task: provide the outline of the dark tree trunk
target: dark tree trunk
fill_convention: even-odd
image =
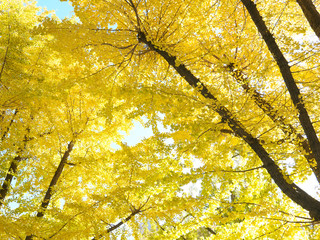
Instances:
[[[292,125],[285,122],[285,118],[277,111],[273,107],[268,101],[266,101],[260,93],[254,89],[250,87],[246,80],[242,71],[234,69],[233,64],[229,64],[227,67],[231,74],[234,78],[250,96],[256,104],[272,121],[278,125],[286,136],[294,138],[295,143],[303,149],[303,154],[305,158],[308,162],[310,167],[314,173],[319,183],[320,183],[320,169],[316,168],[314,164],[315,159],[310,147],[308,140],[299,133],[296,130]]]
[[[320,15],[312,1],[313,0],[297,0],[297,2],[301,8],[305,16],[311,27],[320,40]]]
[[[72,141],[68,144],[68,148],[65,152],[53,177],[48,188],[44,198],[42,202],[41,207],[38,212],[37,215],[37,217],[43,217],[44,213],[44,212],[47,208],[49,204],[50,200],[52,196],[54,186],[56,185],[62,173],[63,169],[72,150],[74,145],[74,142]]]
[[[53,189],[57,183],[62,173],[64,167],[67,162],[67,160],[74,146],[74,141],[71,141],[68,145],[67,149],[62,157],[58,167],[51,181],[44,198],[41,204],[41,206],[36,216],[40,218],[44,216],[44,212],[45,212],[50,202],[52,196],[53,190]],[[34,236],[33,234],[26,236],[25,240],[31,240],[35,237]]]
[[[269,50],[272,54],[279,68],[294,105],[298,111],[299,116],[299,120],[303,128],[308,140],[313,154],[316,161],[315,165],[319,172],[320,166],[320,143],[307,111],[304,104],[302,96],[299,89],[296,84],[287,61],[278,46],[274,38],[271,33],[267,27],[255,5],[251,0],[241,0],[244,5],[248,11],[252,19],[265,42]]]
[[[6,177],[1,187],[0,192],[0,207],[1,207],[9,191],[11,184],[12,180],[14,176],[17,172],[18,165],[21,160],[21,158],[22,157],[18,156],[14,158],[11,163],[7,173],[6,176]]]
[[[171,67],[173,67],[179,74],[183,78],[188,82],[188,84],[198,91],[202,96],[209,100],[214,111],[216,111],[226,122],[236,135],[244,140],[252,149],[256,153],[263,163],[263,166],[277,185],[282,191],[285,194],[292,200],[306,210],[308,210],[311,216],[320,221],[320,202],[313,198],[295,184],[288,182],[287,178],[282,173],[282,171],[269,155],[257,138],[253,137],[232,114],[228,109],[221,105],[216,97],[212,95],[206,86],[186,68],[185,64],[177,64],[177,58],[162,50],[155,45],[150,41],[148,41],[144,32],[140,32],[138,36],[138,40],[163,57]]]
[[[22,155],[24,150],[26,149],[27,143],[30,140],[27,135],[28,135],[30,131],[29,127],[26,128],[27,133],[24,137],[23,142],[23,147],[18,150],[17,152],[17,156],[11,161],[10,166],[7,173],[4,181],[1,187],[0,192],[0,207],[3,205],[4,201],[8,194],[10,189],[13,178],[17,173],[19,164],[22,159],[21,155]],[[6,133],[3,135],[1,140],[3,140],[8,132],[11,125],[13,121],[13,119],[12,119],[8,128],[7,129]],[[16,110],[14,114],[14,117],[18,111]]]

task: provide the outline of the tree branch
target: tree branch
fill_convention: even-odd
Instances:
[[[131,213],[128,217],[123,220],[119,222],[115,225],[111,225],[111,227],[106,230],[105,233],[109,233],[115,230],[127,222],[131,219],[136,215],[149,209],[149,208],[143,210],[143,209],[146,205],[148,202],[150,198],[150,196],[149,196],[146,201],[142,204],[140,204],[138,208],[135,208],[132,204],[130,207]],[[101,234],[97,237],[95,237],[90,240],[96,240],[102,238],[104,234]]]
[[[140,209],[135,209],[130,215],[123,220],[119,221],[117,224],[113,225],[105,231],[105,233],[109,233],[115,230],[120,227],[131,219],[136,215],[142,212],[142,210]],[[104,234],[101,234],[97,237],[95,237],[90,240],[96,240],[102,238]]]
[[[69,142],[67,149],[64,153],[63,157],[62,157],[58,167],[51,181],[44,198],[41,205],[41,208],[38,210],[37,217],[43,217],[44,215],[44,213],[48,206],[52,196],[53,190],[53,189],[57,183],[62,173],[63,169],[72,150],[74,146],[74,141],[70,141],[72,142]]]
[[[299,89],[296,84],[287,61],[284,56],[271,33],[267,27],[255,5],[251,0],[241,0],[244,6],[245,6],[249,13],[259,32],[267,45],[268,49],[272,54],[280,70],[282,76],[289,92],[293,103],[299,114],[298,113],[299,120],[303,128],[308,140],[316,161],[316,168],[320,168],[320,143],[307,111],[304,104],[302,96]]]
[[[320,15],[312,1],[313,0],[297,0],[297,2],[301,8],[305,16],[311,27],[320,40]]]
[[[236,173],[243,173],[256,170],[258,169],[265,168],[265,166],[263,165],[261,166],[249,169],[243,170],[221,170],[221,172]]]
[[[21,161],[21,156],[19,155],[12,160],[9,168],[4,181],[1,187],[0,192],[0,207],[2,206],[7,195],[9,191],[13,177],[16,175],[19,162]]]
[[[15,109],[11,120],[9,124],[3,134],[1,138],[1,141],[5,141],[4,140],[9,131],[11,126],[13,123],[16,116],[18,112],[18,109]]]
[[[7,62],[8,53],[10,44],[11,36],[9,31],[9,35],[7,45],[8,43],[4,57],[2,66],[0,72],[0,82],[6,89],[7,91],[8,89],[8,87],[4,84],[2,82],[2,77],[4,70],[5,66]],[[10,25],[8,27],[10,32]]]
[[[7,173],[4,181],[1,187],[0,192],[0,209],[3,204],[6,197],[8,193],[14,176],[16,175],[19,163],[23,158],[21,156],[26,147],[28,140],[28,135],[30,131],[30,130],[27,126],[27,132],[23,140],[23,147],[18,150],[17,155],[11,162]]]
[[[313,152],[311,150],[308,140],[299,133],[296,130],[291,124],[287,124],[284,117],[277,111],[273,107],[268,101],[264,99],[262,95],[256,90],[250,87],[247,80],[242,71],[234,68],[234,63],[230,63],[227,67],[233,77],[241,86],[253,99],[256,104],[273,122],[277,124],[286,136],[287,137],[294,135],[295,139],[295,143],[304,150],[304,154],[303,154],[305,158],[308,162],[310,167],[314,173],[319,183],[320,183],[320,168],[316,168],[314,165],[315,160]]]
[[[71,140],[73,141],[69,142],[67,149],[62,157],[58,167],[51,181],[44,198],[41,204],[41,206],[36,216],[40,218],[44,216],[44,212],[45,212],[48,206],[52,196],[53,190],[53,189],[57,183],[62,173],[63,169],[72,150],[74,146],[74,140]],[[25,240],[32,240],[34,236],[33,234],[26,236]]]
[[[261,144],[258,139],[252,136],[227,108],[220,104],[218,100],[200,80],[192,74],[190,70],[187,69],[185,65],[178,62],[176,57],[161,49],[148,40],[144,32],[138,32],[138,38],[139,42],[146,44],[150,49],[157,53],[165,59],[167,63],[177,71],[181,77],[185,79],[187,83],[203,96],[203,97],[211,101],[211,108],[221,116],[237,136],[241,137],[252,149],[256,153],[263,163],[263,165],[277,185],[282,191],[285,194],[292,200],[305,209],[311,214],[318,219],[320,219],[320,202],[313,198],[283,175],[282,171],[269,155],[268,153]]]

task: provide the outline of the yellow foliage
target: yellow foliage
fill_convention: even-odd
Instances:
[[[315,196],[308,196],[294,183],[302,183],[318,172],[319,161],[311,149],[310,140],[301,121],[301,113],[292,102],[277,61],[262,40],[253,21],[241,1],[149,0],[70,0],[76,16],[61,21],[49,12],[40,13],[35,1],[19,0],[5,0],[0,2],[0,195],[0,239],[235,239],[319,239],[318,212],[313,213],[304,201],[308,199],[316,206],[320,204]],[[315,132],[319,133],[319,43],[308,37],[311,31],[302,11],[296,1],[280,1],[260,1],[256,4],[260,14],[276,40],[277,45],[288,61],[295,81],[301,93],[298,97],[312,120]],[[127,144],[123,134],[137,128],[137,121],[141,122],[141,138],[133,145]],[[146,136],[147,127],[154,134]]]

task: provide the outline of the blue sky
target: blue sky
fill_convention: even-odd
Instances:
[[[58,0],[38,0],[38,6],[45,7],[48,9],[46,10],[54,10],[59,18],[62,19],[66,17],[71,17],[73,13],[73,8],[69,2],[70,1],[65,1],[61,2]]]

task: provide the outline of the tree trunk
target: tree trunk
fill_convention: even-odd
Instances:
[[[210,101],[212,109],[218,113],[226,122],[236,135],[243,139],[252,149],[256,153],[263,163],[263,167],[267,170],[271,177],[284,194],[285,194],[292,200],[306,210],[308,210],[311,216],[317,220],[320,220],[320,202],[313,198],[283,175],[282,171],[269,155],[262,145],[260,143],[258,139],[253,137],[232,114],[228,109],[221,105],[216,97],[210,93],[210,92],[204,84],[188,70],[184,64],[177,64],[177,58],[162,50],[155,45],[150,41],[147,40],[145,33],[139,31],[138,38],[139,41],[145,44],[152,50],[156,52],[164,58],[170,66],[174,68],[179,74],[183,78],[188,82],[188,84],[198,91],[201,95]]]
[[[297,0],[297,2],[301,8],[305,16],[311,27],[320,40],[320,15],[312,1],[313,0]]]
[[[18,156],[14,158],[11,163],[7,173],[6,176],[6,177],[1,187],[0,192],[0,208],[4,202],[4,200],[6,197],[9,191],[9,189],[11,185],[12,180],[14,176],[17,172],[18,165],[21,160],[21,158],[22,157]]]
[[[38,212],[37,215],[37,217],[43,217],[44,213],[44,212],[47,208],[51,199],[54,186],[56,185],[62,173],[63,169],[72,150],[74,145],[74,142],[72,141],[68,144],[68,148],[65,152],[53,177],[48,188],[44,198],[42,202],[41,207]]]
[[[316,168],[314,165],[315,160],[314,155],[311,150],[308,140],[303,136],[299,133],[296,130],[291,124],[286,123],[285,118],[277,111],[273,107],[269,102],[265,100],[261,94],[256,90],[250,87],[246,80],[242,71],[234,68],[233,64],[229,64],[227,67],[233,77],[250,96],[256,104],[272,121],[278,125],[284,134],[288,137],[294,137],[294,143],[298,145],[298,146],[304,150],[303,154],[308,163],[310,167],[314,173],[319,183],[320,183],[320,169]]]
[[[307,111],[305,107],[301,93],[296,84],[287,61],[278,46],[274,38],[271,33],[268,29],[260,14],[255,5],[251,0],[241,0],[244,5],[248,11],[252,19],[265,42],[269,50],[272,54],[279,68],[287,88],[290,94],[291,99],[294,105],[298,111],[299,116],[299,120],[303,128],[308,140],[316,161],[315,164],[318,172],[320,169],[320,143]]]
[[[21,154],[22,156],[23,152],[26,148],[27,142],[30,140],[27,135],[30,133],[30,129],[28,126],[26,129],[27,133],[24,137],[23,142],[23,147],[18,150],[17,155],[11,162],[7,173],[4,181],[1,187],[0,192],[0,209],[4,202],[4,200],[7,196],[14,176],[16,175],[18,168],[19,163],[22,159]],[[13,121],[13,119],[12,119],[4,135],[2,137],[2,141],[8,132],[11,125]],[[18,111],[16,110],[14,114],[14,117]]]
[[[44,216],[44,212],[45,212],[48,206],[52,196],[54,186],[56,185],[62,173],[63,169],[72,150],[74,146],[74,141],[70,141],[72,142],[69,142],[67,149],[64,153],[63,157],[62,157],[58,167],[51,181],[44,198],[41,204],[41,206],[36,216],[40,218]],[[34,236],[33,234],[26,236],[25,240],[32,240]]]

